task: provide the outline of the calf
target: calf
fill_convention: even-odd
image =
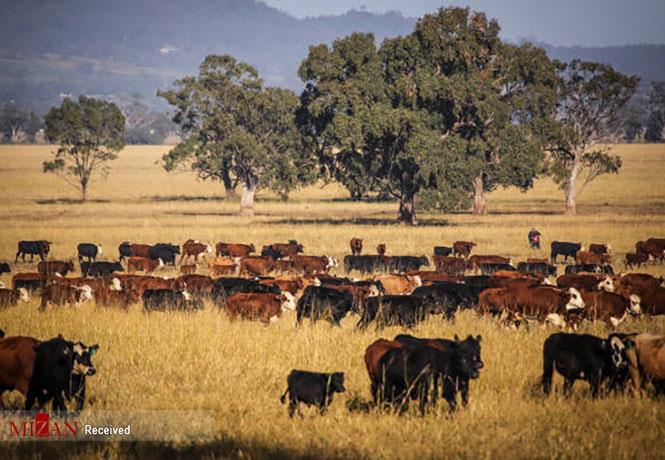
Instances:
[[[81,243],[77,245],[77,249],[79,264],[81,264],[86,258],[88,262],[95,262],[97,256],[103,254],[103,250],[101,245],[94,244],[90,243]]]
[[[110,307],[116,307],[127,311],[131,305],[138,303],[141,299],[141,293],[137,290],[133,289],[123,290],[116,290],[104,289],[95,292],[95,300],[97,306]]]
[[[576,263],[582,265],[587,264],[602,265],[606,265],[611,263],[611,258],[608,254],[604,253],[599,254],[589,251],[585,251],[581,250],[577,252],[575,257]]]
[[[628,268],[636,266],[637,267],[644,266],[645,268],[649,259],[649,255],[645,253],[626,253],[625,258],[625,266]]]
[[[468,259],[472,250],[476,245],[474,242],[462,241],[457,241],[453,243],[453,256],[460,256]]]
[[[462,276],[466,270],[467,266],[466,260],[457,257],[439,256],[433,256],[433,261],[437,272],[451,276]]]
[[[35,241],[19,241],[18,245],[18,249],[16,254],[15,263],[18,261],[19,256],[21,257],[23,262],[25,262],[25,255],[28,254],[30,255],[30,261],[33,262],[34,255],[38,255],[42,261],[46,259],[50,251],[51,242],[43,240],[37,240]]]
[[[94,277],[107,278],[112,276],[116,272],[124,272],[124,269],[120,262],[108,262],[105,261],[101,262],[83,262],[81,265],[81,271],[84,276],[90,277]]]
[[[361,254],[362,250],[362,239],[356,238],[355,237],[350,240],[350,244],[351,252],[353,256],[357,256]]]
[[[211,275],[215,277],[224,276],[234,276],[239,274],[241,262],[241,257],[218,257],[211,262],[209,267]]]
[[[263,276],[269,274],[274,268],[275,264],[275,260],[269,257],[259,256],[250,256],[241,258],[240,263],[240,275]]]
[[[612,251],[612,249],[611,245],[607,244],[599,244],[591,243],[589,247],[589,252],[594,253],[599,255],[608,254]]]
[[[181,264],[179,269],[179,273],[182,275],[192,274],[196,273],[197,269],[197,264],[193,263],[195,264]]]
[[[49,278],[55,276],[66,276],[70,272],[74,271],[74,265],[72,261],[66,261],[45,260],[38,263],[38,272],[44,275]]]
[[[244,319],[255,320],[259,320],[266,325],[280,317],[283,310],[295,310],[294,300],[292,295],[287,292],[281,294],[259,293],[251,293],[237,292],[229,296],[226,301],[227,312],[231,321],[240,316]]]
[[[0,308],[8,307],[17,305],[19,301],[28,303],[29,299],[28,291],[25,288],[11,289],[0,288]]]
[[[513,265],[505,263],[481,263],[479,266],[481,274],[486,275],[491,275],[498,271],[511,271],[516,272],[517,270]]]
[[[583,246],[579,243],[553,241],[551,244],[551,251],[550,258],[552,264],[556,264],[557,256],[562,254],[564,257],[564,263],[567,262],[568,256],[574,259],[578,251],[583,250]]]
[[[149,274],[153,272],[159,268],[164,267],[164,262],[159,258],[155,260],[147,258],[141,257],[129,257],[127,260],[127,270],[130,274],[136,271],[144,271]]]
[[[320,414],[324,415],[332,401],[334,393],[341,393],[345,391],[344,382],[344,372],[337,372],[330,374],[309,372],[309,371],[292,370],[287,379],[287,388],[280,398],[281,403],[285,404],[287,393],[289,401],[288,412],[291,418],[297,410],[300,415],[299,404],[301,401],[307,405],[316,405],[319,409]]]
[[[226,243],[220,242],[216,244],[216,257],[247,257],[252,253],[257,252],[253,244],[244,244]]]
[[[496,255],[473,255],[468,258],[468,266],[472,269],[479,269],[482,264],[511,264],[511,259],[509,258]]]
[[[627,363],[625,357],[625,346],[618,334],[612,334],[605,339],[586,334],[579,334],[556,333],[547,338],[543,346],[543,370],[542,383],[544,394],[550,394],[554,368],[565,378],[563,389],[565,396],[570,394],[575,380],[585,380],[590,384],[592,395],[597,396],[603,384],[608,383],[610,388],[622,386],[625,379],[625,371]]]
[[[182,246],[182,252],[179,263],[182,264],[183,260],[193,257],[197,263],[199,255],[213,254],[213,247],[209,244],[201,243],[195,240],[189,239]]]

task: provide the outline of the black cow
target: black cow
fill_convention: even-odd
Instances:
[[[97,256],[103,254],[102,246],[100,245],[89,243],[80,243],[77,247],[79,263],[80,265],[83,261],[85,257],[88,262],[95,262]]]
[[[362,255],[356,256],[348,255],[344,257],[344,265],[345,273],[349,273],[354,270],[364,273],[387,272],[388,268],[389,258],[385,256],[375,255]]]
[[[119,253],[119,261],[121,262],[125,259],[133,256],[131,245],[129,242],[124,242],[119,245],[118,249]]]
[[[288,413],[291,418],[297,409],[300,416],[299,405],[300,402],[310,405],[316,405],[319,409],[321,415],[325,414],[327,407],[331,404],[334,393],[341,393],[345,391],[344,382],[344,372],[335,372],[331,374],[296,370],[292,370],[287,379],[287,388],[280,398],[281,403],[285,404],[287,393],[289,400]]]
[[[81,263],[81,271],[84,276],[89,277],[95,277],[106,278],[111,276],[115,272],[124,272],[124,269],[120,262],[113,262],[102,261],[98,262],[85,262]]]
[[[625,346],[622,340],[623,334],[610,334],[607,339],[585,334],[556,333],[549,336],[543,344],[543,370],[542,383],[545,394],[550,394],[554,368],[565,378],[563,390],[565,395],[569,395],[576,379],[584,380],[590,383],[592,396],[597,396],[602,384],[609,383],[610,388],[616,388],[621,387],[627,378],[627,366],[628,362],[625,356]]]
[[[515,271],[517,270],[513,265],[505,263],[481,263],[479,265],[482,275],[490,275],[497,271],[501,270],[506,271]]]
[[[40,260],[45,260],[48,255],[50,251],[50,242],[43,240],[37,240],[35,241],[19,241],[18,246],[18,250],[16,254],[15,262],[19,261],[18,260],[19,256],[21,256],[23,262],[25,262],[25,255],[28,254],[30,255],[30,261],[32,262],[34,258],[34,254],[40,256]]]
[[[175,266],[176,257],[180,252],[180,247],[176,245],[169,244],[163,243],[158,243],[149,248],[149,257],[154,260],[161,259],[165,265],[170,265]]]
[[[438,388],[438,382],[442,382],[442,396],[448,402],[450,411],[454,411],[457,406],[456,397],[458,390],[457,382],[472,379],[478,378],[479,372],[473,360],[473,352],[466,347],[461,347],[458,341],[451,349],[440,350],[429,346],[414,345],[390,350],[379,360],[379,375],[380,380],[377,385],[378,399],[396,405],[403,410],[410,399],[420,400],[420,412],[424,413],[430,398],[430,388]],[[432,402],[436,403],[436,392]]]
[[[553,276],[557,276],[557,269],[556,265],[552,265],[540,262],[520,262],[517,268],[518,272],[527,273],[542,275],[544,277]],[[566,269],[571,266],[567,266]]]
[[[144,307],[144,311],[170,311],[175,310],[194,311],[203,309],[203,301],[200,299],[193,299],[187,291],[177,291],[169,289],[148,289],[143,292],[142,297]]]
[[[403,344],[410,346],[432,346],[444,350],[453,351],[457,348],[464,348],[471,353],[471,360],[478,371],[484,367],[481,355],[481,347],[480,343],[482,338],[479,334],[476,338],[470,335],[462,341],[455,335],[454,340],[438,338],[433,339],[423,338],[419,338],[405,334],[400,334],[393,339]],[[455,383],[457,390],[461,392],[462,401],[463,407],[468,404],[469,378],[459,377]]]
[[[4,273],[11,273],[11,269],[8,263],[3,262],[1,263],[0,264],[0,275]]]
[[[427,317],[432,306],[428,305],[424,297],[408,295],[383,295],[385,296],[371,297],[367,298],[365,302],[365,306],[360,319],[356,327],[362,329],[368,327],[371,322],[376,320],[378,327],[393,325],[399,325],[413,328],[419,322],[423,320]]]
[[[553,241],[551,244],[551,252],[550,256],[552,265],[556,263],[556,259],[558,255],[565,255],[564,263],[567,262],[568,257],[575,259],[577,252],[582,249],[582,245],[579,243],[563,242]]]
[[[387,259],[387,267],[388,271],[401,273],[420,270],[422,266],[430,266],[429,259],[425,256],[393,256],[384,258]]]
[[[584,272],[593,273],[602,273],[610,275],[614,274],[613,268],[609,265],[589,264],[576,264],[572,265],[567,265],[565,268],[565,274],[575,274]]]
[[[4,338],[5,334],[5,333],[1,328],[0,331],[0,339],[3,338]]]
[[[339,325],[340,321],[350,312],[358,312],[357,305],[351,293],[323,286],[308,286],[304,291],[297,303],[297,324],[301,323],[303,318],[309,318],[313,321],[324,319],[335,325]]]
[[[442,284],[434,283],[431,285],[417,287],[411,294],[412,296],[419,297],[423,300],[424,304],[430,306],[427,312],[431,314],[436,314],[441,313],[444,319],[453,319],[458,308],[465,303],[460,292],[456,289],[452,288],[449,284]]]
[[[96,370],[91,360],[100,346],[96,345],[88,347],[79,341],[75,343],[59,337],[41,343],[37,347],[32,375],[29,384],[26,399],[25,410],[31,410],[36,399],[40,407],[53,398],[52,407],[54,411],[66,410],[63,395],[68,400],[75,399],[77,410],[83,410],[85,398],[85,377],[94,375]]]
[[[435,246],[434,249],[434,255],[437,256],[448,256],[452,255],[453,251],[453,247],[439,246]]]

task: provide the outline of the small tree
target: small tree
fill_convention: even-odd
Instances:
[[[43,163],[43,171],[56,174],[81,193],[81,199],[84,203],[88,197],[88,190],[94,174],[98,172],[105,178],[110,170],[108,163],[117,158],[117,154],[124,146],[124,135],[125,119],[120,109],[113,103],[80,96],[78,102],[65,98],[60,107],[53,107],[45,117],[47,141],[60,145],[54,153],[54,159]]]
[[[665,82],[661,81],[652,83],[651,89],[648,100],[649,113],[646,127],[645,140],[651,142],[663,142],[663,133],[665,126]]]
[[[41,120],[34,112],[12,103],[4,105],[0,111],[0,130],[9,143],[16,143],[21,142],[23,135],[27,136],[29,140],[34,140],[34,136],[41,127]]]
[[[618,172],[621,166],[621,160],[618,156],[610,155],[611,149],[604,134],[609,132],[608,126],[615,123],[617,115],[634,94],[639,81],[639,77],[623,75],[607,65],[574,60],[561,67],[560,76],[559,105],[555,118],[558,124],[553,127],[550,134],[549,159],[549,172],[554,181],[564,189],[566,200],[566,214],[575,214],[577,197],[589,183],[601,175]],[[585,177],[581,187],[577,188],[579,177]]]

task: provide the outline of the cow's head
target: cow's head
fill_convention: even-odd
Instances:
[[[612,362],[615,367],[618,368],[626,367],[628,365],[628,361],[626,355],[626,343],[631,343],[628,339],[625,343],[624,340],[628,337],[624,334],[615,334],[617,333],[608,335],[606,343],[609,348],[609,350]]]
[[[603,280],[598,283],[597,288],[600,290],[604,290],[608,292],[614,292],[615,288],[613,280],[610,276],[606,276]]]
[[[380,295],[382,293],[376,283],[371,283],[368,289],[368,297],[376,297]]]
[[[95,345],[88,347],[81,342],[75,342],[72,348],[73,353],[72,364],[72,373],[78,375],[86,375],[90,376],[96,373],[95,367],[91,360],[96,353],[100,345]]]
[[[85,302],[93,299],[93,289],[88,285],[84,285],[79,287],[75,287],[73,288],[77,290],[77,302],[82,303],[80,302]]]
[[[97,251],[98,255],[102,255],[103,253],[103,249],[101,245],[96,245],[97,249]]]
[[[0,281],[0,289],[4,289],[5,287],[5,286],[4,282]]]
[[[469,336],[463,341],[456,336],[453,345],[454,352],[453,359],[453,364],[457,373],[460,378],[470,378],[475,379],[479,377],[479,371],[484,365],[480,357],[480,344],[481,336],[474,337]]]
[[[326,269],[329,270],[338,266],[338,262],[336,258],[327,256],[327,262]]]
[[[120,291],[122,290],[122,286],[121,281],[117,278],[113,277],[109,286],[109,289],[113,291]]]
[[[213,254],[214,250],[213,246],[210,244],[206,244],[206,253],[211,254]]]
[[[288,291],[283,291],[280,298],[281,304],[281,308],[284,312],[285,310],[292,311],[296,311],[296,304],[294,296]]]
[[[642,313],[641,306],[641,297],[635,294],[633,294],[629,296],[629,305],[628,312],[633,315],[639,315]]]
[[[610,245],[612,244],[606,244],[605,247],[605,249],[608,254],[612,252],[613,250],[612,246]]]
[[[18,295],[18,300],[22,302],[27,302],[29,301],[29,297],[28,292],[26,288],[21,287],[17,289]]]
[[[164,267],[165,265],[162,259],[160,258],[157,259],[158,263],[157,268],[161,268],[160,269]]]
[[[413,286],[417,287],[421,287],[422,285],[422,280],[419,275],[407,275],[407,279]]]
[[[578,309],[583,309],[585,306],[581,293],[575,288],[570,287],[567,291],[569,298],[565,308],[566,308],[566,311]]]
[[[331,374],[330,383],[330,387],[333,392],[341,393],[345,391],[344,382],[344,377],[345,377],[343,372],[336,372]]]

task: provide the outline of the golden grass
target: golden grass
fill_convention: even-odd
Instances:
[[[99,373],[89,380],[87,410],[215,410],[218,438],[210,444],[163,446],[152,444],[15,444],[0,447],[11,455],[104,457],[181,455],[188,456],[433,458],[448,457],[477,458],[662,458],[665,435],[665,409],[664,402],[619,395],[592,401],[585,384],[578,382],[572,398],[542,397],[536,387],[541,371],[541,345],[552,329],[505,331],[489,320],[464,311],[453,324],[434,317],[412,331],[419,336],[482,334],[485,366],[479,380],[472,382],[470,406],[449,418],[443,403],[435,413],[420,418],[414,411],[402,417],[384,413],[349,411],[346,403],[371,397],[363,359],[365,347],[378,337],[392,338],[401,328],[355,333],[351,317],[338,329],[322,323],[295,328],[292,313],[268,327],[245,321],[232,322],[211,306],[199,313],[143,314],[137,306],[127,313],[88,306],[37,313],[37,301],[0,312],[0,327],[10,334],[47,338],[57,335],[102,345],[95,361]],[[294,238],[305,244],[306,253],[344,257],[350,236],[363,237],[367,253],[378,243],[386,242],[389,254],[431,254],[432,246],[461,239],[477,241],[479,253],[498,253],[520,258],[533,255],[526,245],[526,233],[534,225],[543,233],[545,248],[552,239],[589,242],[611,242],[619,259],[638,239],[665,234],[665,146],[633,145],[617,147],[625,165],[621,175],[601,178],[580,196],[578,217],[562,216],[563,195],[550,180],[541,180],[527,193],[501,189],[489,195],[490,215],[478,217],[467,214],[419,214],[424,225],[413,228],[394,224],[395,203],[351,203],[340,186],[313,186],[294,194],[290,203],[281,203],[269,194],[260,195],[255,218],[236,217],[238,202],[219,199],[223,189],[217,184],[199,182],[190,174],[168,175],[155,162],[169,147],[131,147],[122,152],[109,179],[92,184],[91,199],[108,201],[74,205],[52,201],[61,198],[75,199],[78,194],[54,177],[40,172],[49,147],[0,147],[0,260],[13,260],[18,239],[46,238],[54,242],[52,257],[74,258],[78,241],[102,242],[106,257],[116,257],[120,241],[183,243],[188,237],[206,241],[244,241],[258,245]],[[279,400],[288,373],[292,368],[346,372],[347,393],[337,396],[325,418],[305,409],[305,419],[289,419]],[[665,332],[665,321],[661,318],[624,324],[620,330]],[[602,336],[608,332],[602,324],[586,325],[584,330]],[[22,398],[15,393],[5,400],[18,405]],[[664,275],[664,267],[648,267],[651,273]],[[18,270],[30,271],[34,266],[19,264]]]

